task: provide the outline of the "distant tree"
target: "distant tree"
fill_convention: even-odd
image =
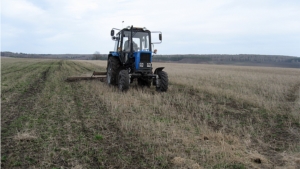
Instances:
[[[96,51],[93,55],[93,60],[100,60],[101,58],[100,52]]]

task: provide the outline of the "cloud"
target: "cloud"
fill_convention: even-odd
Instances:
[[[24,33],[24,30],[20,28],[18,28],[8,24],[1,24],[1,31],[3,31],[6,33],[2,34],[2,38],[17,38],[20,34]]]
[[[60,11],[59,12],[60,15],[72,18],[78,19],[82,19],[88,13],[99,8],[99,3],[98,5],[97,1],[91,0],[83,0],[85,1],[79,0],[69,0],[71,1],[66,1],[61,7]],[[52,5],[54,2],[54,6],[55,4],[59,4],[62,2],[60,1],[51,1]]]
[[[46,12],[44,11],[35,5],[25,0],[5,0],[3,1],[2,2],[1,15],[4,17],[8,17],[8,18],[17,20],[21,21],[32,22],[30,23],[36,22],[34,21]]]
[[[53,36],[46,38],[45,39],[46,42],[55,42],[64,41],[70,39],[72,37],[72,33],[58,33],[60,34],[56,34]]]

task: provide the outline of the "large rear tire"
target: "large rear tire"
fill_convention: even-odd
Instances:
[[[123,92],[123,91],[127,91],[129,88],[129,75],[128,70],[122,70],[119,72],[118,81],[118,86],[119,90]]]
[[[156,90],[160,92],[166,92],[168,89],[168,76],[166,72],[162,71],[161,70],[158,74],[160,82],[159,85],[159,87],[156,87]]]
[[[119,71],[120,63],[119,59],[115,57],[111,56],[110,58],[109,56],[107,67],[107,84],[110,85],[117,85],[117,79]]]

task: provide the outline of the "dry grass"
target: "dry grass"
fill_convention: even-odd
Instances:
[[[156,93],[154,88],[141,88],[135,83],[131,85],[131,89],[125,93],[118,92],[116,88],[110,87],[98,81],[84,81],[72,83],[67,83],[63,80],[70,75],[91,75],[93,71],[105,71],[106,62],[96,61],[64,61],[54,60],[50,61],[36,60],[2,59],[2,79],[1,84],[13,84],[2,87],[2,111],[1,115],[2,137],[2,168],[18,167],[27,168],[166,168],[291,168],[299,166],[300,156],[300,119],[299,115],[300,109],[300,69],[293,69],[186,64],[154,63],[156,67],[165,66],[169,76],[170,85],[167,93]],[[21,66],[25,68],[20,72],[12,72]],[[20,86],[24,92],[19,92],[16,86]],[[32,70],[32,65],[36,65],[36,69]]]
[[[32,140],[37,139],[37,137],[34,132],[30,131],[25,131],[23,132],[18,132],[14,137],[15,140],[22,141],[28,141]]]

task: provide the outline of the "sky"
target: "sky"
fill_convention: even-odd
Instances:
[[[294,0],[183,0],[63,0],[1,0],[1,51],[5,51],[42,54],[92,54],[97,51],[105,55],[115,47],[109,32],[113,28],[121,28],[129,26],[145,27],[152,31],[162,31],[162,44],[155,44],[154,48],[158,50],[158,54],[258,54],[279,55],[300,56],[300,0]]]

